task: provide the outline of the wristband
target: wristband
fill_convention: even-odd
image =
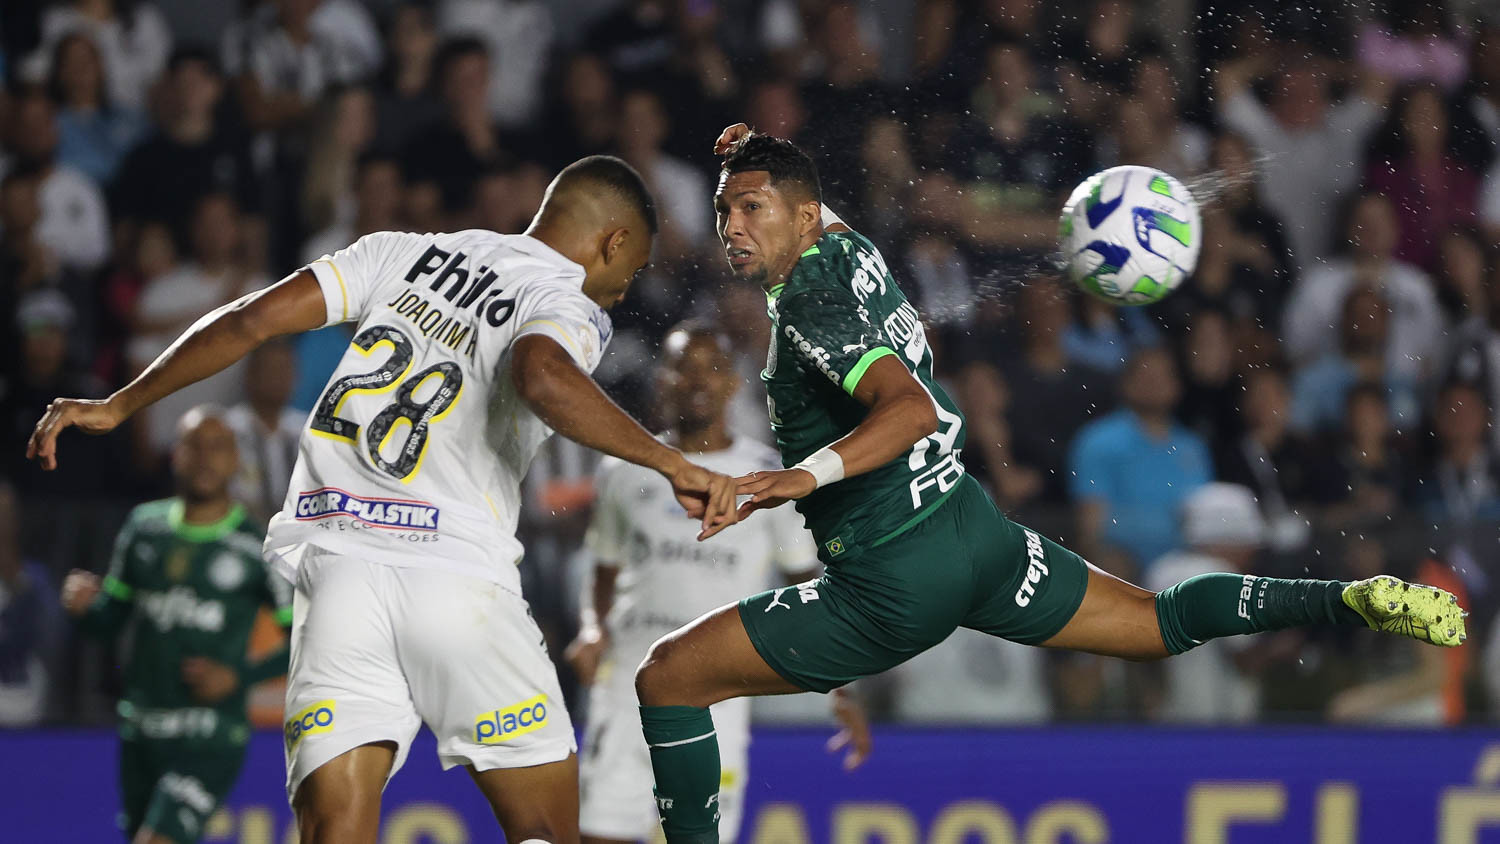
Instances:
[[[839,454],[829,447],[824,447],[810,455],[792,468],[804,470],[812,475],[815,479],[817,489],[845,478],[843,459]]]

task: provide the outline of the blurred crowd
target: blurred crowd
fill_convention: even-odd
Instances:
[[[5,0],[0,18],[0,428],[0,724],[102,720],[114,682],[113,655],[75,643],[59,620],[55,586],[69,567],[102,569],[115,530],[131,504],[170,493],[165,457],[178,415],[203,401],[228,406],[241,443],[240,495],[262,519],[280,507],[304,418],[350,338],[340,326],[272,345],[103,438],[67,437],[56,473],[25,462],[24,439],[53,396],[104,396],[138,372],[199,316],[371,231],[523,230],[553,172],[583,154],[613,152],[638,167],[656,194],[663,224],[652,266],[614,315],[617,336],[597,376],[626,407],[658,429],[652,366],[664,329],[687,317],[715,321],[732,340],[745,382],[733,406],[736,435],[770,440],[758,377],[767,337],[761,292],[730,283],[714,231],[712,139],[732,121],[798,141],[819,163],[827,203],[874,241],[926,320],[940,370],[970,419],[965,462],[1009,512],[1114,572],[1154,588],[1215,569],[1347,579],[1385,571],[1448,587],[1474,608],[1469,646],[1451,653],[1357,632],[1289,633],[1212,644],[1162,666],[1143,667],[1022,648],[964,632],[864,690],[878,714],[907,721],[1021,722],[1097,718],[1452,723],[1500,714],[1500,644],[1490,644],[1500,528],[1500,86],[1500,12],[1456,0],[1096,0],[1065,4],[1026,0],[251,0],[222,4],[137,0]],[[1190,184],[1203,204],[1205,238],[1197,271],[1179,291],[1153,307],[1123,310],[1082,296],[1055,275],[1056,217],[1070,188],[1095,170],[1125,162],[1163,168]],[[579,550],[598,457],[557,440],[546,446],[526,481],[526,590],[551,641],[569,641],[588,560]],[[780,702],[765,717],[824,711]]]

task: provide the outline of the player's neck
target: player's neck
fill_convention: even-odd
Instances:
[[[183,506],[183,523],[193,525],[215,524],[228,516],[233,507],[234,501],[227,496],[202,499],[196,499],[186,496],[182,496]]]
[[[686,453],[705,453],[723,451],[731,447],[733,440],[722,419],[713,424],[697,429],[679,429],[673,433],[674,446]]]
[[[763,286],[768,292],[785,283],[804,254],[822,238],[825,229],[819,224],[800,240],[795,250],[791,253],[789,261],[785,265],[774,270],[767,275]]]

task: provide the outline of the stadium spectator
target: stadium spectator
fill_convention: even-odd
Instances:
[[[863,174],[857,205],[860,210],[860,231],[875,242],[888,242],[905,236],[908,222],[916,223],[913,193],[920,175],[911,148],[906,125],[894,117],[879,116],[869,122],[859,148],[859,156]],[[933,316],[921,292],[915,290],[907,292],[917,293],[917,303],[926,316]],[[912,255],[907,259],[915,266],[916,256]]]
[[[973,114],[948,149],[947,169],[970,184],[964,218],[969,235],[985,246],[1003,250],[1046,250],[1055,238],[1057,201],[1093,166],[1093,139],[1060,121],[1058,104],[1043,92],[1028,51],[1017,41],[994,42],[986,54],[986,76],[973,93]]]
[[[224,194],[209,194],[200,200],[192,226],[190,260],[147,282],[137,300],[127,354],[130,372],[138,372],[156,358],[183,331],[205,313],[248,292],[264,287],[269,280],[251,270],[244,259],[244,242],[240,212],[232,198]],[[229,407],[239,399],[244,384],[244,366],[236,365],[153,406],[143,418],[144,434],[142,460],[164,456],[175,439],[177,420],[190,409],[203,403]]]
[[[1437,275],[1439,299],[1443,304],[1452,328],[1449,340],[1449,356],[1444,368],[1445,377],[1475,383],[1483,389],[1491,406],[1500,406],[1500,334],[1493,322],[1500,317],[1500,302],[1491,296],[1490,274],[1500,270],[1500,263],[1493,262],[1478,234],[1471,229],[1455,229],[1446,234],[1440,243]],[[1500,448],[1500,429],[1492,438],[1494,447]]]
[[[1453,23],[1446,3],[1441,0],[1394,0],[1380,9],[1375,18],[1359,26],[1357,42],[1358,60],[1369,71],[1397,82],[1433,82],[1450,92],[1463,83],[1467,75],[1467,50]]]
[[[807,120],[807,111],[798,88],[793,82],[783,79],[772,79],[755,85],[751,90],[747,99],[746,110],[749,124],[758,131],[794,140],[799,138]]]
[[[859,6],[849,0],[835,0],[825,5],[809,32],[807,55],[820,63],[803,91],[808,107],[808,120],[803,135],[814,148],[857,151],[871,119],[879,113],[890,113],[894,104],[881,77],[882,45],[862,19]],[[855,201],[861,184],[858,155],[834,155],[820,160],[819,177],[825,200],[845,208]]]
[[[472,179],[488,167],[513,165],[517,159],[517,145],[494,124],[488,110],[489,58],[482,41],[467,37],[446,42],[439,51],[436,70],[445,111],[442,119],[416,135],[402,152],[404,172],[412,183],[433,182],[441,192],[443,210],[450,215],[467,208],[473,200]]]
[[[444,36],[472,36],[483,41],[490,58],[489,68],[488,105],[491,116],[504,128],[521,128],[536,116],[540,105],[542,86],[554,38],[553,21],[546,4],[540,0],[511,0],[499,3],[488,0],[442,0],[437,5],[437,30]]]
[[[355,82],[370,76],[382,59],[379,34],[364,6],[354,0],[276,0],[253,7],[245,17],[233,23],[224,34],[221,48],[223,66],[228,75],[235,78],[240,105],[250,126],[258,130],[283,130],[300,126],[326,91],[337,85]]]
[[[1389,198],[1370,190],[1352,197],[1343,216],[1348,253],[1306,273],[1291,292],[1284,314],[1283,335],[1287,354],[1294,364],[1304,364],[1337,349],[1343,324],[1336,318],[1350,290],[1358,286],[1372,286],[1389,305],[1389,337],[1385,349],[1388,375],[1419,383],[1436,375],[1443,359],[1445,326],[1431,280],[1421,270],[1393,257],[1400,234],[1395,210]],[[1404,410],[1397,406],[1398,420]]]
[[[1269,529],[1266,540],[1273,550],[1284,552],[1295,550],[1306,544],[1309,532],[1309,522],[1301,507],[1313,498],[1314,478],[1310,475],[1309,464],[1314,455],[1313,445],[1291,429],[1290,394],[1285,377],[1276,369],[1260,368],[1247,373],[1244,380],[1244,394],[1241,400],[1243,433],[1215,457],[1218,479],[1247,487],[1254,493]]]
[[[69,300],[56,290],[44,289],[29,293],[20,300],[13,325],[19,340],[14,362],[16,375],[0,385],[0,417],[3,421],[3,452],[0,456],[0,475],[14,480],[28,498],[59,497],[85,500],[119,493],[115,477],[121,438],[113,436],[79,444],[86,450],[68,465],[46,474],[24,457],[24,446],[37,420],[51,401],[59,395],[75,394],[90,398],[103,398],[106,387],[90,374],[70,347],[70,334],[78,323],[77,313]]]
[[[1042,490],[1043,474],[1037,468],[1023,465],[1016,459],[1012,446],[1012,430],[1007,418],[1012,402],[1011,391],[997,370],[987,362],[974,362],[958,372],[951,390],[972,413],[968,418],[973,445],[966,456],[966,469],[987,486],[999,505],[1008,512],[1021,512],[1034,501]]]
[[[949,232],[939,230],[915,232],[906,251],[907,275],[912,300],[920,310],[928,329],[962,330],[974,320],[977,286],[967,258]]]
[[[584,35],[584,49],[604,59],[615,72],[634,78],[644,78],[665,65],[673,52],[673,3],[668,0],[627,0],[593,23]]]
[[[442,118],[443,109],[436,96],[435,59],[439,44],[431,6],[423,0],[403,0],[388,13],[386,29],[386,50],[388,58],[377,80],[378,142],[386,152],[405,149],[414,134]]]
[[[1183,379],[1183,396],[1178,408],[1178,418],[1187,428],[1199,435],[1215,455],[1226,453],[1243,432],[1243,420],[1240,411],[1245,388],[1236,359],[1233,337],[1228,320],[1221,311],[1206,307],[1192,313],[1182,338],[1179,364]]]
[[[339,186],[335,191],[341,195],[347,193],[352,206],[350,213],[340,214],[309,239],[301,249],[302,263],[308,263],[342,249],[363,235],[378,231],[402,229],[401,208],[403,181],[399,163],[393,158],[376,153],[366,153],[358,158],[345,174],[349,186]]]
[[[1183,119],[1179,85],[1169,58],[1163,51],[1151,50],[1141,54],[1135,60],[1132,79],[1133,94],[1143,113],[1149,118],[1153,137],[1163,151],[1162,169],[1182,179],[1190,179],[1203,171],[1209,164],[1212,149],[1210,136],[1204,129]]]
[[[1327,255],[1332,233],[1328,211],[1359,176],[1358,163],[1365,137],[1381,118],[1386,89],[1376,77],[1366,75],[1359,90],[1335,106],[1330,99],[1330,79],[1325,64],[1306,57],[1287,61],[1274,76],[1269,106],[1261,103],[1251,89],[1252,81],[1277,67],[1277,54],[1268,50],[1239,58],[1219,66],[1215,92],[1217,115],[1225,126],[1246,138],[1263,161],[1262,172],[1266,203],[1287,225],[1286,232],[1297,267],[1305,271],[1316,266],[1317,259]]]
[[[1162,341],[1161,332],[1156,322],[1139,309],[1118,307],[1090,296],[1080,296],[1075,299],[1077,314],[1063,335],[1064,347],[1070,360],[1104,373],[1119,373],[1136,351],[1157,346]]]
[[[245,211],[253,212],[260,207],[248,147],[242,134],[235,129],[231,120],[221,117],[225,83],[213,58],[205,53],[185,49],[173,55],[164,78],[157,117],[158,129],[123,159],[112,193],[112,209],[118,224],[131,230],[121,241],[130,244],[140,226],[149,221],[160,221],[185,232],[194,209],[205,194],[220,192],[231,194]]]
[[[725,284],[720,286],[712,308],[712,319],[725,336],[734,355],[733,362],[740,379],[740,388],[731,400],[727,414],[733,436],[773,445],[774,439],[765,411],[767,398],[765,385],[759,376],[765,367],[765,357],[760,350],[767,348],[770,340],[769,323],[760,316],[765,310],[764,292],[750,285]]]
[[[23,557],[20,542],[20,509],[17,504],[15,490],[9,483],[0,483],[0,728],[34,727],[46,718],[52,683],[51,671],[60,637],[62,616],[52,579],[43,563]]]
[[[1400,428],[1409,428],[1418,421],[1421,405],[1416,381],[1391,363],[1389,322],[1393,316],[1387,299],[1370,287],[1357,287],[1350,290],[1345,298],[1337,325],[1340,330],[1340,349],[1335,353],[1326,354],[1299,369],[1294,376],[1292,418],[1295,429],[1308,433],[1338,428],[1344,411],[1347,391],[1357,382],[1382,383],[1387,392],[1392,421]]]
[[[375,99],[369,89],[353,85],[332,93],[320,112],[308,157],[307,172],[302,182],[301,201],[302,226],[318,230],[336,224],[350,222],[355,213],[354,176],[360,157],[373,146],[376,128]]]
[[[234,433],[238,445],[239,463],[231,488],[233,496],[247,507],[252,517],[263,524],[280,509],[286,496],[306,415],[288,405],[297,377],[297,359],[293,344],[284,341],[269,343],[258,348],[247,359],[245,368],[244,401],[227,410],[223,420]]]
[[[713,219],[710,206],[704,199],[711,194],[710,183],[702,171],[688,163],[665,152],[663,148],[673,129],[664,104],[656,93],[643,88],[626,92],[621,101],[621,118],[617,143],[620,156],[638,170],[655,196],[660,216],[660,229],[654,252],[657,260],[690,260],[710,253],[706,247],[713,239]]]
[[[1478,519],[1500,519],[1500,463],[1488,442],[1492,410],[1480,389],[1472,384],[1456,381],[1448,384],[1440,391],[1433,406],[1432,421],[1436,453],[1432,462],[1419,480],[1412,494],[1412,501],[1427,518],[1444,523],[1462,524]]]
[[[141,293],[152,281],[173,269],[177,262],[177,248],[171,232],[165,223],[153,222],[142,227],[132,242],[121,246],[126,251],[118,256],[111,270],[102,281],[96,304],[99,335],[96,340],[94,372],[109,384],[123,383],[126,375],[126,349],[132,329],[136,307]]]
[[[549,161],[555,163],[606,152],[616,138],[619,115],[615,80],[607,63],[597,55],[589,53],[576,53],[566,59],[560,71],[560,89],[554,99],[554,112],[551,116],[548,136],[555,143],[549,153]]]
[[[1321,521],[1327,528],[1339,530],[1369,528],[1383,523],[1397,513],[1410,484],[1410,459],[1391,424],[1386,388],[1377,381],[1363,381],[1345,390],[1341,427],[1320,437],[1321,446],[1314,453],[1306,469],[1313,481],[1314,497],[1322,509]]]
[[[12,156],[9,167],[34,173],[37,179],[39,211],[36,236],[64,268],[86,271],[95,270],[106,261],[111,242],[108,212],[98,185],[77,169],[57,161],[59,133],[54,105],[41,90],[32,88],[19,93],[10,107],[8,146]]]
[[[1366,169],[1366,184],[1370,189],[1388,196],[1396,209],[1401,233],[1394,257],[1427,270],[1434,269],[1439,237],[1454,225],[1474,224],[1481,175],[1453,151],[1451,143],[1452,119],[1440,90],[1430,84],[1409,88],[1396,98],[1389,126],[1377,143],[1375,154]]]
[[[66,37],[75,34],[86,35],[97,47],[102,59],[108,92],[107,99],[120,108],[142,110],[146,108],[151,87],[166,66],[172,49],[173,37],[166,18],[154,3],[125,0],[74,0],[52,4],[43,11],[40,23],[41,41],[34,53],[24,61],[20,77],[38,83],[56,71],[50,63],[56,55],[55,46]]]
[[[1216,482],[1200,487],[1182,502],[1183,549],[1170,552],[1153,563],[1143,586],[1156,592],[1195,576],[1216,572],[1249,572],[1259,550],[1267,543],[1268,530],[1252,489],[1232,483]],[[1248,637],[1233,637],[1215,640],[1162,664],[1165,681],[1152,713],[1154,720],[1205,723],[1243,723],[1255,720],[1259,713],[1259,681],[1260,653],[1273,646],[1280,635],[1274,633],[1271,641]]]
[[[1072,444],[1068,463],[1070,494],[1078,513],[1077,546],[1086,557],[1103,566],[1101,551],[1116,550],[1127,555],[1124,565],[1137,570],[1180,546],[1180,532],[1175,513],[1179,504],[1198,487],[1213,480],[1211,456],[1205,443],[1195,434],[1176,422],[1173,416],[1181,394],[1181,386],[1171,354],[1159,348],[1147,348],[1133,354],[1122,372],[1121,393],[1124,408],[1081,427]]]
[[[146,133],[147,123],[142,112],[111,102],[106,88],[105,69],[98,49],[87,35],[74,32],[58,41],[49,84],[50,94],[58,105],[58,162],[76,169],[101,186],[110,185],[122,159]]]
[[[1257,166],[1247,143],[1240,136],[1225,132],[1213,138],[1210,161],[1217,177],[1209,189],[1212,200],[1203,204],[1203,246],[1190,284],[1185,284],[1159,306],[1168,325],[1183,326],[1185,317],[1205,307],[1219,309],[1229,318],[1236,345],[1241,349],[1276,344],[1274,333],[1294,277],[1290,252],[1280,219],[1261,201],[1257,180]]]
[[[6,279],[5,289],[0,289],[0,296],[5,302],[3,316],[8,318],[14,315],[16,295],[43,287],[57,285],[60,267],[50,248],[41,241],[38,230],[41,216],[39,179],[32,173],[23,170],[10,172],[0,184],[0,278]]]

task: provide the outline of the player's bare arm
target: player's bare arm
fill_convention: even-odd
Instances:
[[[847,435],[828,447],[842,462],[840,477],[850,477],[876,469],[909,452],[915,443],[938,430],[938,418],[930,396],[897,356],[887,355],[872,363],[852,395],[870,410],[863,422]],[[813,468],[793,468],[778,471],[753,473],[737,479],[739,494],[753,496],[740,509],[741,519],[756,511],[810,495],[820,485]]]
[[[313,330],[325,324],[326,308],[320,287],[308,270],[294,273],[273,286],[248,294],[203,316],[129,384],[104,400],[60,398],[51,403],[32,434],[27,449],[28,459],[38,459],[45,471],[57,468],[56,445],[59,433],[71,426],[91,434],[108,433],[143,408],[187,386],[207,378],[237,362],[262,343],[279,336]]]
[[[585,446],[656,471],[672,482],[674,493],[691,517],[703,520],[699,540],[707,539],[739,520],[735,507],[735,482],[726,476],[712,473],[687,461],[680,451],[659,441],[614,403],[576,363],[561,345],[548,337],[531,335],[520,338],[514,345],[511,375],[518,394],[541,420],[559,434]]]

